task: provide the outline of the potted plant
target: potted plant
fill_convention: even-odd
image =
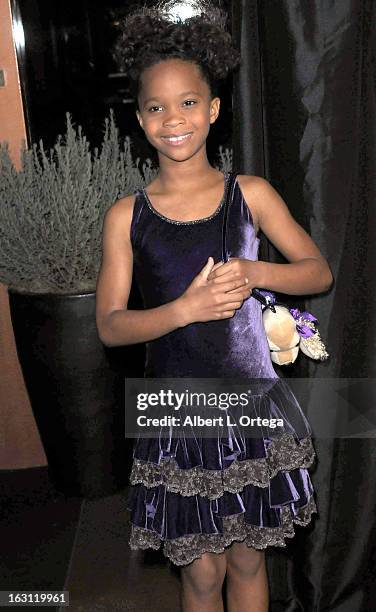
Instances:
[[[50,476],[57,489],[65,494],[94,497],[112,493],[127,483],[126,456],[126,441],[124,437],[122,390],[128,362],[130,375],[139,375],[135,351],[139,351],[139,364],[143,365],[142,347],[105,348],[98,338],[95,319],[95,291],[101,256],[101,234],[104,214],[117,198],[130,193],[150,180],[153,172],[149,159],[140,171],[139,160],[133,160],[129,137],[121,146],[112,113],[106,121],[101,148],[92,150],[80,127],[75,128],[68,113],[65,136],[59,136],[54,147],[46,152],[42,141],[23,151],[20,171],[13,166],[6,143],[0,146],[0,281],[8,286],[10,309],[18,354],[33,411],[47,457]],[[133,287],[130,301],[139,299]]]

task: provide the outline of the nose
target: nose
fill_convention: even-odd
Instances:
[[[181,109],[172,109],[165,115],[163,124],[168,127],[175,127],[184,123],[185,123],[185,118],[180,110]]]

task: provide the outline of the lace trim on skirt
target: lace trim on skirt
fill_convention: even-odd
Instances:
[[[264,549],[270,546],[286,547],[285,538],[292,538],[295,534],[294,523],[303,526],[310,524],[312,514],[318,512],[315,501],[312,496],[307,505],[299,509],[294,517],[289,506],[282,506],[281,511],[281,526],[274,528],[255,526],[246,523],[244,519],[244,513],[223,518],[223,534],[190,534],[171,540],[162,541],[155,532],[131,524],[131,534],[129,542],[130,548],[134,550],[151,548],[158,550],[163,542],[163,554],[176,565],[186,565],[199,558],[206,552],[222,553],[233,541],[245,542],[247,546],[257,549]]]
[[[188,469],[181,469],[174,458],[162,459],[160,464],[150,462],[134,458],[130,478],[131,485],[142,483],[148,488],[152,488],[162,484],[166,486],[167,491],[181,494],[183,496],[199,495],[213,500],[219,498],[224,492],[239,493],[248,483],[261,487],[268,487],[270,480],[281,470],[285,471],[300,468],[309,468],[315,460],[316,454],[310,437],[303,438],[298,445],[291,434],[284,434],[281,438],[274,440],[266,451],[266,458],[235,460],[226,468],[222,470],[209,470],[199,466]]]

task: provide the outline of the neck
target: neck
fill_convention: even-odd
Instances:
[[[158,178],[162,187],[168,186],[168,188],[174,191],[177,189],[184,190],[189,190],[190,185],[194,186],[201,180],[211,175],[218,174],[217,170],[211,166],[207,158],[206,149],[200,155],[196,155],[192,158],[183,162],[178,162],[159,156],[159,173]]]

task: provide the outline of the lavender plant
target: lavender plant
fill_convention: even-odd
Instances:
[[[130,139],[126,137],[121,147],[117,130],[112,113],[106,120],[102,144],[93,151],[81,128],[73,126],[71,118],[67,113],[66,134],[58,137],[55,147],[46,152],[42,142],[22,151],[21,168],[17,170],[11,160],[7,144],[0,144],[0,281],[18,291],[32,293],[85,293],[95,290],[101,257],[101,236],[104,213],[118,198],[128,194],[151,180],[155,172],[149,159],[140,167],[139,159],[133,159]]]
[[[216,168],[221,171],[227,173],[232,171],[233,167],[233,152],[231,148],[220,146],[218,153],[218,163],[216,164]]]
[[[91,292],[95,290],[101,259],[101,237],[104,213],[118,198],[130,194],[137,188],[149,183],[157,172],[148,158],[140,168],[140,160],[133,158],[130,138],[126,137],[121,145],[112,112],[105,122],[103,139],[100,149],[96,148],[92,151],[81,127],[75,128],[68,112],[66,124],[66,135],[58,137],[54,147],[46,152],[42,141],[22,151],[20,171],[16,169],[10,157],[7,143],[0,144],[0,281],[11,288],[21,292],[34,293],[75,294]],[[232,162],[231,150],[220,147],[218,169],[229,172]]]

